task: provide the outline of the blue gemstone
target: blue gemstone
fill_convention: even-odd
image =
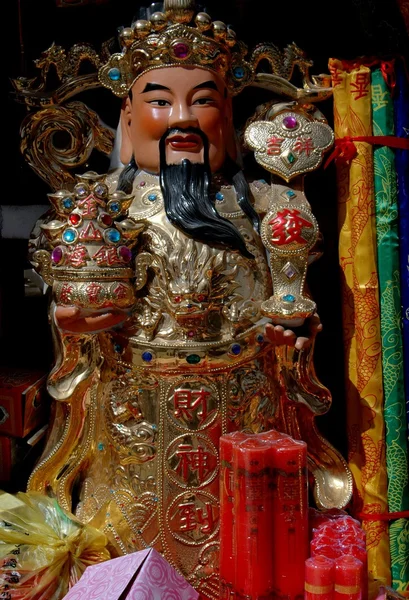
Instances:
[[[224,199],[224,195],[220,192],[217,192],[215,198],[216,196],[216,200],[221,201]]]
[[[104,445],[103,443],[99,443],[98,446],[98,450],[100,451],[104,450]]]
[[[106,232],[106,237],[110,242],[115,243],[119,242],[120,238],[121,240],[121,236],[120,232],[115,229],[108,229]]]
[[[73,202],[71,198],[64,198],[62,202],[64,208],[69,209],[73,207]]]
[[[76,238],[77,236],[76,231],[71,229],[67,229],[63,234],[63,240],[68,243],[69,243],[73,242]]]
[[[234,77],[237,79],[241,79],[244,77],[245,73],[244,68],[242,67],[235,67],[233,70]]]
[[[241,352],[241,348],[240,344],[233,344],[231,347],[231,352],[235,355],[239,355]]]
[[[120,204],[117,202],[111,202],[109,206],[110,211],[111,211],[115,213],[120,212],[121,208]]]
[[[155,194],[152,194],[148,195],[148,200],[152,202],[156,200],[157,199],[157,195]]]
[[[296,195],[294,191],[290,190],[286,191],[286,196],[290,199],[294,198]]]
[[[287,302],[291,302],[291,303],[295,302],[296,298],[291,294],[287,294],[282,297],[283,300]]]
[[[258,343],[263,343],[264,341],[264,336],[260,334],[259,334],[256,339]]]
[[[152,352],[146,351],[142,353],[142,357],[143,361],[147,362],[151,362],[153,358]]]
[[[113,81],[117,81],[121,79],[121,73],[119,69],[117,68],[111,68],[108,72],[108,77]]]
[[[121,353],[122,351],[122,347],[119,343],[115,343],[114,346],[114,351],[117,353]]]

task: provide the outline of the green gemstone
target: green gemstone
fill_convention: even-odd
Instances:
[[[290,164],[293,164],[296,159],[296,157],[291,153],[289,153],[287,157],[288,160]]]
[[[186,361],[190,364],[197,364],[200,362],[201,358],[199,355],[195,354],[191,354],[186,357]]]

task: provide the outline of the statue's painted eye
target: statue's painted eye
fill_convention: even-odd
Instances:
[[[200,295],[197,295],[197,299],[199,302],[203,302],[206,298],[206,296],[202,294],[198,294]]]
[[[174,302],[179,303],[180,303],[182,299],[181,296],[175,296],[174,298]]]

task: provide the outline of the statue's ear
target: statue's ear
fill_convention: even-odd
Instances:
[[[123,164],[127,165],[130,161],[132,157],[133,153],[131,138],[132,103],[128,96],[124,101],[121,110],[120,126],[121,128],[121,136],[120,159]]]

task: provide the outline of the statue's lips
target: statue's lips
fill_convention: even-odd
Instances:
[[[186,135],[178,135],[170,136],[166,141],[172,148],[176,150],[189,149],[200,149],[202,146],[202,141],[199,135],[192,134]]]

